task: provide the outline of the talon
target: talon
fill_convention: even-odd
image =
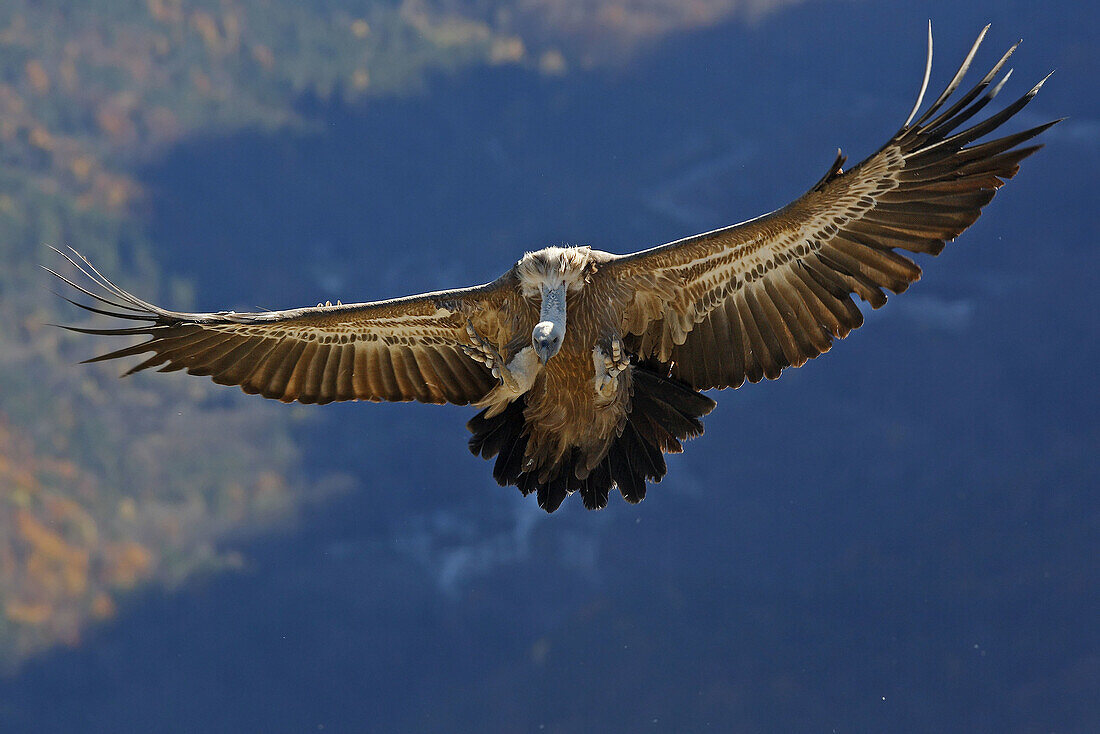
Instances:
[[[467,332],[474,344],[470,345],[462,345],[464,352],[473,359],[489,368],[493,377],[499,379],[504,387],[510,392],[517,395],[523,392],[515,377],[508,368],[504,359],[494,346],[480,335],[469,319],[466,325]]]

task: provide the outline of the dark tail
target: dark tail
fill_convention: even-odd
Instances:
[[[522,471],[522,464],[528,440],[524,420],[525,399],[521,397],[496,416],[486,419],[484,410],[466,424],[473,435],[469,442],[470,452],[488,459],[497,456],[493,476],[501,486],[516,485],[524,495],[536,493],[539,506],[548,512],[555,511],[569,494],[580,491],[586,509],[599,509],[606,506],[612,486],[617,486],[626,502],[637,503],[645,497],[647,479],[658,483],[668,470],[662,454],[682,452],[681,440],[701,435],[704,430],[700,417],[710,412],[717,405],[713,400],[675,380],[654,371],[647,366],[635,365],[632,372],[634,391],[629,417],[621,436],[612,444],[605,457],[584,480],[576,478],[574,468],[581,458],[576,449],[561,461],[553,478],[540,484],[536,473]]]

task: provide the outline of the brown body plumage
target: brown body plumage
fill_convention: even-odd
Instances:
[[[883,289],[899,294],[920,277],[920,267],[897,250],[935,254],[977,219],[983,206],[1038,146],[1020,147],[1054,123],[976,144],[1033,99],[1041,83],[1005,109],[965,128],[1008,79],[992,84],[1015,46],[968,92],[952,99],[984,36],[985,29],[943,94],[915,121],[921,98],[901,130],[878,152],[847,172],[841,156],[809,192],[781,210],[754,220],[623,257],[585,248],[551,248],[528,254],[491,284],[388,301],[260,313],[183,313],[164,310],[115,286],[75,252],[70,260],[100,292],[66,281],[109,308],[77,304],[91,311],[145,323],[132,328],[74,328],[86,333],[147,335],[152,338],[89,361],[153,353],[133,369],[185,370],[271,398],[316,404],[353,399],[475,404],[483,410],[469,422],[472,452],[495,460],[494,478],[537,496],[540,507],[552,512],[570,492],[579,492],[588,508],[604,507],[614,486],[632,503],[644,498],[647,480],[659,481],[667,471],[663,454],[681,450],[681,440],[703,433],[700,419],[716,404],[698,391],[776,378],[785,367],[798,366],[824,352],[864,321],[852,293],[878,308],[887,301]]]

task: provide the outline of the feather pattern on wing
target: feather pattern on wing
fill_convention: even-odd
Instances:
[[[1001,185],[1018,171],[1019,162],[1042,146],[1019,147],[1057,121],[974,145],[1023,108],[1038,93],[1043,81],[1004,109],[967,128],[963,125],[995,97],[1009,75],[992,84],[1017,45],[1013,45],[976,85],[943,110],[957,90],[988,28],[984,29],[946,89],[912,125],[927,86],[930,58],[920,96],[904,127],[877,152],[848,172],[841,169],[845,159],[841,154],[814,188],[785,208],[753,220],[619,258],[606,266],[611,275],[636,283],[635,299],[624,315],[623,328],[640,359],[653,358],[669,367],[672,375],[697,389],[718,388],[777,378],[784,367],[799,366],[829,349],[833,338],[842,338],[863,323],[863,314],[850,297],[853,293],[876,309],[886,302],[885,290],[899,294],[920,277],[920,267],[896,250],[935,254],[973,223]]]
[[[119,328],[64,327],[81,333],[146,336],[147,340],[86,360],[93,362],[153,353],[125,374],[156,367],[161,371],[185,370],[194,375],[209,375],[216,383],[238,385],[246,392],[290,402],[315,403],[355,400],[469,404],[482,399],[497,382],[488,368],[467,356],[462,346],[468,343],[466,324],[472,319],[483,333],[496,334],[512,326],[504,323],[505,301],[514,297],[510,273],[488,285],[377,302],[252,313],[186,313],[166,310],[133,296],[107,279],[76,251],[69,255],[61,253],[93,286],[89,289],[58,273],[53,274],[103,306],[94,306],[66,299],[90,312],[144,324]]]
[[[119,320],[114,327],[66,327],[79,332],[147,338],[88,361],[149,355],[126,374],[152,368],[186,371],[277,400],[319,403],[354,399],[474,404],[483,410],[469,421],[471,452],[494,461],[493,477],[535,497],[548,513],[577,491],[588,509],[604,507],[614,486],[628,503],[644,499],[647,483],[660,481],[668,468],[663,454],[681,451],[682,441],[703,433],[702,420],[716,405],[702,390],[777,378],[783,369],[815,358],[864,322],[852,294],[878,308],[922,275],[907,253],[935,254],[972,224],[997,190],[1039,146],[1027,143],[1055,122],[991,139],[985,138],[1030,102],[1043,82],[1004,109],[973,122],[1002,89],[1011,72],[1001,73],[1015,45],[968,92],[956,94],[989,27],[980,34],[944,91],[924,109],[931,68],[931,47],[918,97],[902,128],[877,152],[847,172],[842,154],[804,196],[772,214],[624,257],[584,247],[551,247],[526,254],[502,276],[488,285],[376,302],[257,313],[187,313],[164,310],[117,287],[75,251],[65,256],[80,275],[73,280],[54,273],[90,300],[77,306]]]

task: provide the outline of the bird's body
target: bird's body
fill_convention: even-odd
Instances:
[[[75,253],[70,261],[98,286],[100,293],[67,282],[110,308],[81,305],[91,311],[147,324],[121,329],[75,328],[89,333],[149,335],[150,340],[103,355],[95,360],[154,353],[133,369],[185,370],[271,398],[312,403],[352,399],[474,404],[482,409],[469,423],[473,453],[495,459],[495,479],[537,495],[540,507],[552,512],[570,492],[579,492],[588,508],[604,507],[613,486],[630,502],[644,498],[647,480],[659,481],[667,471],[663,454],[681,451],[681,440],[703,433],[700,418],[716,405],[700,391],[769,379],[824,352],[863,322],[862,313],[849,296],[856,294],[876,308],[886,303],[883,288],[899,294],[921,276],[919,266],[895,250],[935,254],[977,219],[983,206],[1038,146],[1019,147],[1054,123],[974,145],[1028,103],[1042,83],[1001,111],[967,128],[964,124],[993,98],[1008,76],[990,86],[1015,46],[971,89],[941,113],[974,56],[984,32],[945,91],[914,123],[921,99],[900,131],[879,151],[851,170],[842,171],[842,156],[807,194],[773,214],[623,257],[586,247],[544,249],[527,254],[491,284],[386,301],[257,313],[181,313],[159,308],[115,286]]]
[[[499,456],[495,473],[498,480],[540,494],[540,504],[551,511],[572,491],[580,491],[587,506],[601,506],[614,482],[632,498],[644,496],[646,479],[659,479],[665,474],[664,451],[679,450],[678,440],[703,430],[696,418],[712,409],[714,402],[649,370],[649,382],[636,383],[634,375],[648,368],[632,363],[624,343],[623,316],[636,294],[611,266],[618,256],[584,247],[566,248],[553,247],[525,255],[513,269],[519,299],[509,299],[495,313],[512,326],[505,333],[499,359],[516,378],[514,387],[504,380],[477,404],[485,410],[470,423],[472,449],[487,458]],[[530,334],[547,312],[537,306],[557,289],[564,293],[564,337],[557,351],[546,360],[537,355],[529,340],[508,338],[507,334]],[[651,384],[663,385],[665,416],[660,409],[645,409],[655,398]]]

